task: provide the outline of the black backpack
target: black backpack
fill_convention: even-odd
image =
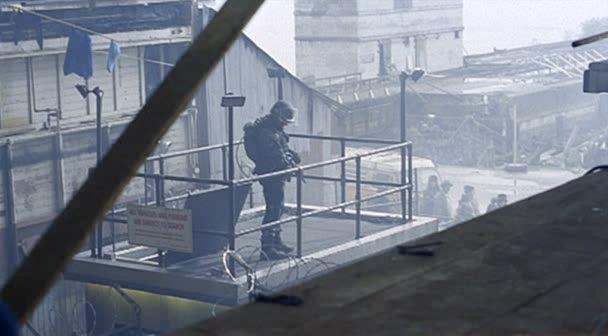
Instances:
[[[249,159],[256,163],[258,162],[260,157],[259,152],[258,136],[259,132],[258,128],[254,123],[250,122],[245,124],[243,128],[244,134],[244,138],[243,136],[245,150],[247,155]]]

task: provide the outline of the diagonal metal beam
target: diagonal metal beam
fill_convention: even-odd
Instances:
[[[0,293],[0,300],[10,306],[19,322],[24,324],[37,305],[80,247],[109,208],[147,157],[153,150],[157,142],[166,132],[181,112],[191,100],[199,84],[207,77],[249,20],[265,0],[229,0],[201,34],[197,38],[150,99],[116,142],[102,161],[62,212],[58,216],[20,267],[8,281]]]

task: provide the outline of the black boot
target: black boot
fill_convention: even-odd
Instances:
[[[288,255],[284,253],[273,248],[262,248],[262,253],[260,253],[260,260],[265,261],[271,261],[276,260],[287,259]]]
[[[267,260],[265,261],[285,259],[289,256],[276,248],[274,234],[270,233],[271,234],[263,234],[261,240],[261,249],[262,253],[260,255],[260,260]]]
[[[274,249],[287,254],[292,252],[294,249],[284,244],[282,240],[280,234],[280,230],[279,232],[275,232],[273,236],[273,245]]]

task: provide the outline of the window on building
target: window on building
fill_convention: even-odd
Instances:
[[[397,9],[404,9],[411,8],[412,6],[412,0],[394,0],[394,8]]]
[[[461,31],[455,31],[454,34],[455,39],[460,39],[461,37]]]
[[[403,41],[405,47],[409,47],[410,45],[410,37],[408,36],[409,37],[405,37]]]

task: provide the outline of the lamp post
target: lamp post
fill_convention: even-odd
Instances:
[[[267,68],[268,76],[271,78],[277,78],[278,82],[278,98],[279,100],[283,100],[284,94],[283,96],[283,92],[282,77],[283,79],[286,75],[286,71],[284,69],[280,68]]]
[[[92,92],[96,97],[96,163],[99,164],[102,157],[102,139],[101,124],[102,102],[104,93],[98,86],[91,90],[85,85],[79,84],[74,86],[84,100]],[[91,249],[91,256],[94,257],[96,256],[101,258],[103,253],[103,245],[102,241],[103,237],[103,225],[98,225],[97,230],[97,237],[92,236],[90,241]],[[95,251],[95,247],[97,247],[97,251]]]
[[[411,72],[407,72],[403,71],[400,75],[401,92],[400,109],[400,142],[403,143],[407,141],[406,124],[406,80],[409,78],[416,82],[425,75],[424,70],[419,69],[415,69]],[[404,187],[408,183],[406,172],[406,147],[401,147],[401,183]],[[407,214],[406,199],[406,191],[405,189],[401,191],[402,218],[404,222],[412,218],[412,213]],[[409,197],[408,201],[411,205],[412,196],[410,187],[409,191]],[[410,213],[412,208],[410,207]],[[408,182],[412,183],[412,181]]]
[[[227,95],[222,97],[221,106],[228,108],[228,141],[229,145],[228,150],[228,157],[229,155],[228,166],[229,194],[229,204],[228,209],[230,212],[229,217],[230,229],[229,227],[230,232],[229,249],[234,251],[235,247],[235,228],[237,215],[236,213],[236,187],[234,182],[235,178],[234,159],[234,107],[243,107],[245,102],[245,97],[241,96],[236,96],[229,92]],[[228,266],[230,271],[234,273],[234,260],[232,257]]]

